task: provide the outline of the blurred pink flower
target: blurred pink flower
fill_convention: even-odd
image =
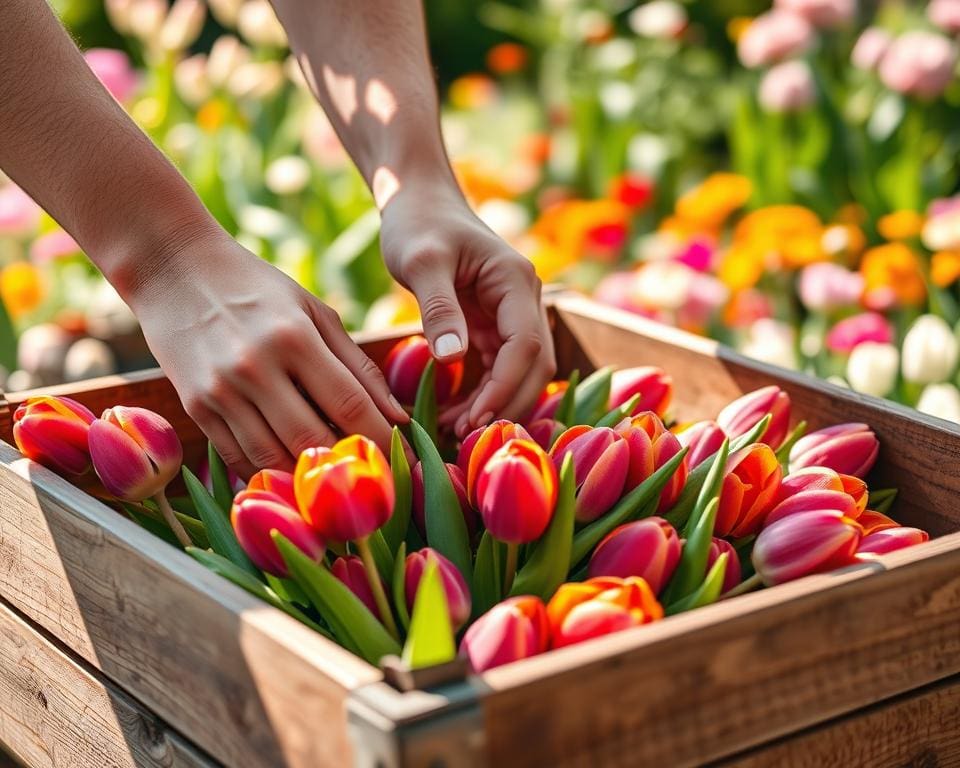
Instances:
[[[814,42],[814,29],[805,18],[789,11],[775,9],[759,16],[753,21],[740,38],[738,44],[738,55],[744,65],[752,68],[768,65],[804,53]]]
[[[770,298],[762,292],[751,287],[738,292],[725,313],[725,323],[731,327],[742,328],[750,326],[757,320],[771,318],[773,314],[773,308]]]
[[[879,343],[888,344],[892,343],[894,338],[893,329],[889,321],[879,313],[873,312],[865,312],[840,321],[833,326],[826,336],[826,344],[829,349],[835,352],[848,353],[860,343],[869,341]]]
[[[61,257],[67,256],[81,252],[81,249],[73,237],[63,230],[59,229],[47,233],[34,240],[30,247],[30,260],[37,265],[41,265]]]
[[[625,271],[619,271],[607,275],[599,282],[594,290],[594,298],[602,303],[625,310],[639,312],[640,310],[632,298],[633,286],[635,276],[633,272]]]
[[[39,224],[41,213],[41,209],[33,199],[17,185],[11,183],[0,188],[0,234],[9,235],[25,235],[31,233]]]
[[[841,26],[852,21],[856,11],[856,0],[776,0],[775,8],[789,11],[801,16],[817,27],[826,28]]]
[[[677,321],[680,326],[686,329],[706,330],[707,326],[719,310],[725,305],[729,298],[729,289],[722,281],[715,277],[701,272],[695,272],[691,278],[685,303],[677,311]]]
[[[928,19],[934,24],[949,34],[954,35],[960,33],[960,2],[957,0],[931,0],[926,11]]]
[[[863,290],[863,279],[861,275],[836,264],[828,262],[820,262],[806,266],[800,274],[798,289],[801,301],[808,310],[818,312],[829,312],[854,305],[858,302]]]
[[[877,67],[892,42],[892,36],[884,29],[877,27],[869,27],[861,34],[856,43],[851,54],[851,61],[854,66],[865,71],[872,71]]]
[[[760,82],[758,99],[762,107],[769,112],[792,112],[801,111],[812,105],[816,98],[816,90],[812,73],[808,64],[803,61],[796,60],[778,64],[767,71]]]
[[[954,43],[942,35],[920,30],[903,33],[892,42],[879,63],[879,75],[884,84],[893,91],[924,98],[932,98],[942,94],[952,78],[958,52]]]
[[[713,243],[704,238],[694,238],[688,242],[684,248],[677,257],[677,260],[691,268],[700,272],[705,272],[710,269],[713,259],[715,251]]]
[[[129,57],[122,51],[114,49],[94,48],[85,52],[84,57],[88,65],[97,77],[110,93],[118,102],[123,103],[132,95],[138,84],[138,75],[131,65]]]

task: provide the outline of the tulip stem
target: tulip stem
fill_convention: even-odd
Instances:
[[[370,587],[382,622],[392,637],[399,641],[400,637],[393,615],[391,607],[384,591],[383,586],[367,537],[353,540],[357,550],[361,558],[367,578]]]
[[[751,576],[736,586],[731,589],[722,596],[723,599],[727,599],[747,593],[762,586],[762,580],[760,574],[755,573]]]
[[[162,490],[153,497],[165,521],[183,547],[193,547],[194,543],[177,517],[163,490]]]
[[[506,561],[504,579],[504,596],[508,596],[512,588],[517,566],[519,545],[516,543],[506,543]]]

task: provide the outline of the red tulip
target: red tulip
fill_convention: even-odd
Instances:
[[[792,472],[783,478],[775,499],[775,503],[779,503],[796,494],[808,491],[817,491],[824,490],[841,492],[845,490],[843,482],[839,474],[832,469],[817,466],[809,467]]]
[[[853,498],[848,494],[841,491],[827,490],[807,490],[793,495],[776,505],[765,517],[763,525],[768,526],[785,517],[800,512],[820,510],[834,510],[852,519],[859,517],[860,512]]]
[[[438,572],[442,580],[453,630],[458,631],[468,620],[471,612],[471,598],[468,586],[458,568],[436,550],[427,547],[407,555],[405,562],[405,595],[407,611],[412,614],[416,593],[430,557],[436,558]]]
[[[474,671],[480,673],[498,666],[542,653],[548,649],[550,641],[549,625],[545,607],[539,598],[531,596],[521,596],[507,599],[496,605],[472,624],[464,636],[460,648],[460,653],[468,658]]]
[[[725,594],[739,584],[742,579],[742,571],[740,561],[736,550],[731,543],[724,539],[713,537],[708,552],[706,569],[708,573],[722,553],[728,554],[721,594]]]
[[[477,514],[467,500],[464,475],[457,465],[447,463],[445,466],[452,485],[457,496],[459,504],[467,529],[469,538],[473,539],[478,529],[478,521]],[[414,523],[422,536],[426,539],[425,504],[425,494],[422,463],[418,462],[414,467],[411,473],[412,485],[412,515]]]
[[[730,455],[726,465],[714,530],[717,536],[738,538],[755,533],[763,524],[766,515],[771,509],[779,487],[782,473],[777,457],[769,445],[758,443],[746,447]]]
[[[569,386],[569,381],[553,381],[548,383],[539,396],[525,422],[528,426],[539,419],[553,419],[560,404]]]
[[[889,529],[900,527],[899,524],[887,516],[879,512],[871,510],[864,510],[856,520],[863,530],[863,536],[866,537],[876,532]]]
[[[478,427],[470,432],[461,442],[457,454],[456,463],[465,478],[468,474],[470,456],[476,444],[486,427]]]
[[[689,448],[685,461],[691,470],[707,459],[717,453],[726,437],[725,433],[715,421],[701,421],[691,425],[676,433],[677,438],[681,446]]]
[[[640,394],[641,398],[631,416],[646,411],[652,411],[662,418],[671,404],[673,388],[672,378],[662,369],[654,366],[645,366],[616,371],[612,374],[609,410],[626,404],[635,394]]]
[[[791,472],[804,467],[823,466],[834,470],[839,473],[851,475],[860,478],[865,477],[876,461],[879,450],[879,442],[868,425],[860,423],[847,423],[833,426],[811,433],[798,440],[790,452],[790,468]]]
[[[632,576],[641,577],[647,582],[655,594],[659,594],[669,581],[678,564],[681,553],[681,542],[676,530],[665,520],[659,517],[651,517],[622,525],[612,531],[599,543],[590,560],[588,573],[591,578],[607,576],[626,578]]]
[[[332,574],[352,591],[379,621],[383,621],[383,617],[378,607],[368,576],[361,558],[353,555],[336,558],[331,568]]]
[[[301,517],[296,507],[283,497],[265,490],[243,490],[235,497],[231,512],[231,521],[239,542],[250,559],[258,568],[281,578],[286,578],[289,574],[285,563],[271,535],[272,530],[278,531],[305,554],[316,562],[321,562],[325,552],[325,542]]]
[[[676,436],[667,430],[658,416],[651,412],[644,412],[622,421],[613,429],[628,442],[630,453],[630,466],[624,488],[625,493],[635,488],[679,452],[683,450]],[[677,469],[662,490],[657,512],[664,512],[672,507],[680,495],[688,477],[688,465],[685,459]]]
[[[476,492],[480,513],[487,529],[494,538],[510,544],[526,543],[539,538],[546,529],[553,515],[556,504],[558,489],[557,473],[548,455],[531,440],[514,439],[506,443],[486,462],[477,479]]]
[[[793,580],[810,574],[828,571],[851,564],[857,551],[861,536],[861,528],[856,522],[833,510],[804,511],[783,518],[767,527],[758,535],[753,549],[752,560],[757,573],[766,585],[770,586]]]
[[[717,422],[731,440],[747,433],[769,413],[772,418],[762,439],[764,443],[776,449],[782,444],[789,432],[790,410],[790,399],[788,394],[775,385],[771,385],[746,394],[727,405],[717,417]]]
[[[864,535],[857,550],[857,555],[879,555],[923,543],[929,540],[929,534],[922,530],[915,528],[898,526],[896,527],[878,530],[868,535]]]
[[[474,506],[478,506],[476,485],[481,471],[492,456],[509,441],[515,439],[532,440],[526,429],[520,425],[506,420],[497,420],[483,428],[476,430],[468,436],[464,442],[464,446],[470,444],[469,452],[464,458],[458,457],[458,466],[462,467],[466,464],[467,491],[469,500]],[[461,457],[465,448],[461,447]]]
[[[632,577],[624,579],[612,577],[598,577],[579,583],[569,583],[561,585],[547,606],[547,614],[550,623],[553,647],[558,648],[655,621],[663,618],[663,610],[649,585],[642,578]]]
[[[609,510],[622,495],[630,463],[630,451],[628,443],[611,428],[604,427],[596,428],[580,425],[569,428],[558,438],[549,453],[558,472],[567,454],[572,454],[577,490],[575,513],[576,521],[584,523],[593,521]]]
[[[401,404],[410,406],[414,404],[418,387],[424,371],[432,357],[428,342],[423,336],[416,335],[407,338],[397,343],[388,354],[384,363],[384,373],[391,391]],[[448,401],[458,393],[462,382],[464,367],[462,360],[449,363],[435,363],[435,391],[438,404],[442,404]]]
[[[254,474],[250,479],[246,487],[247,491],[255,491],[262,490],[276,495],[283,499],[289,506],[298,509],[294,486],[294,477],[291,473],[280,470],[270,469],[265,469]]]
[[[18,406],[13,417],[13,436],[18,448],[23,455],[59,473],[69,475],[80,475],[90,470],[91,462],[88,445],[89,426],[97,419],[90,409],[67,397],[40,396],[29,398]]]
[[[540,447],[549,452],[553,445],[555,437],[560,435],[565,429],[564,425],[554,419],[548,418],[542,418],[528,424],[527,428],[531,437]]]

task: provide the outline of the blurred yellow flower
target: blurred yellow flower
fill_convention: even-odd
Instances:
[[[538,276],[545,283],[553,282],[565,271],[577,262],[577,255],[573,249],[560,247],[541,237],[529,236],[520,240],[517,244],[517,250],[528,258],[533,265]]]
[[[30,262],[18,261],[5,266],[0,273],[0,298],[10,315],[15,319],[35,309],[42,302],[44,295],[44,288],[42,279],[37,269]]]
[[[513,199],[518,192],[508,182],[504,175],[491,170],[476,161],[465,159],[452,160],[452,166],[457,180],[464,194],[471,203],[478,205],[490,199]]]
[[[488,76],[481,74],[467,74],[458,78],[451,83],[448,92],[448,100],[453,107],[466,110],[479,109],[489,105],[497,98],[498,91],[496,83]]]
[[[866,238],[861,228],[853,224],[845,224],[840,223],[827,226],[823,231],[821,239],[821,246],[828,257],[834,258],[859,256],[866,246]]]
[[[203,130],[208,133],[214,133],[225,123],[228,111],[225,103],[219,99],[214,99],[209,101],[200,108],[196,117],[196,123]]]
[[[884,303],[884,298],[888,295],[901,305],[913,306],[922,304],[926,297],[926,289],[918,257],[911,248],[902,243],[896,242],[873,247],[866,251],[860,266],[860,271],[864,279],[865,297],[869,305],[877,307],[876,297],[880,297],[879,304]]]
[[[796,269],[826,258],[822,243],[823,227],[816,214],[804,207],[793,205],[775,205],[756,210],[743,217],[734,229],[734,242],[749,243],[751,247],[761,253],[765,264],[771,268]]]
[[[394,290],[376,299],[370,307],[365,317],[363,326],[364,330],[376,331],[391,327],[419,322],[420,318],[419,306],[413,294],[396,285]]]
[[[591,200],[572,199],[559,202],[544,210],[531,228],[529,233],[551,245],[549,262],[565,268],[583,258],[609,260],[619,255],[627,240],[631,216],[629,207],[619,201],[607,199]],[[544,257],[533,258],[535,265]]]
[[[764,273],[764,253],[751,245],[735,243],[722,255],[718,271],[718,276],[732,291],[740,291],[754,286]]]
[[[709,231],[717,230],[732,213],[743,206],[749,199],[752,189],[751,181],[745,177],[730,173],[714,173],[699,185],[682,195],[677,201],[675,212],[680,218]]]
[[[888,240],[904,240],[916,237],[920,234],[925,220],[923,215],[915,211],[907,210],[900,210],[881,217],[878,221],[877,227],[881,236]]]
[[[738,16],[732,18],[727,22],[726,31],[729,38],[733,43],[737,43],[741,37],[746,31],[752,23],[753,19],[749,17]]]
[[[934,284],[940,287],[947,287],[951,285],[960,278],[960,253],[953,251],[941,251],[933,254],[931,262],[931,278]]]

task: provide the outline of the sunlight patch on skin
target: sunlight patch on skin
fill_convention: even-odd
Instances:
[[[334,107],[338,114],[345,124],[349,126],[358,109],[357,88],[356,80],[352,75],[346,74],[341,75],[335,72],[329,65],[325,65],[322,70],[324,82]]]
[[[393,171],[385,166],[380,166],[375,171],[372,178],[372,192],[378,209],[382,210],[400,189],[400,184],[399,180]]]
[[[367,85],[365,92],[365,104],[367,111],[383,124],[388,125],[396,113],[398,107],[395,95],[380,79],[374,78]]]

